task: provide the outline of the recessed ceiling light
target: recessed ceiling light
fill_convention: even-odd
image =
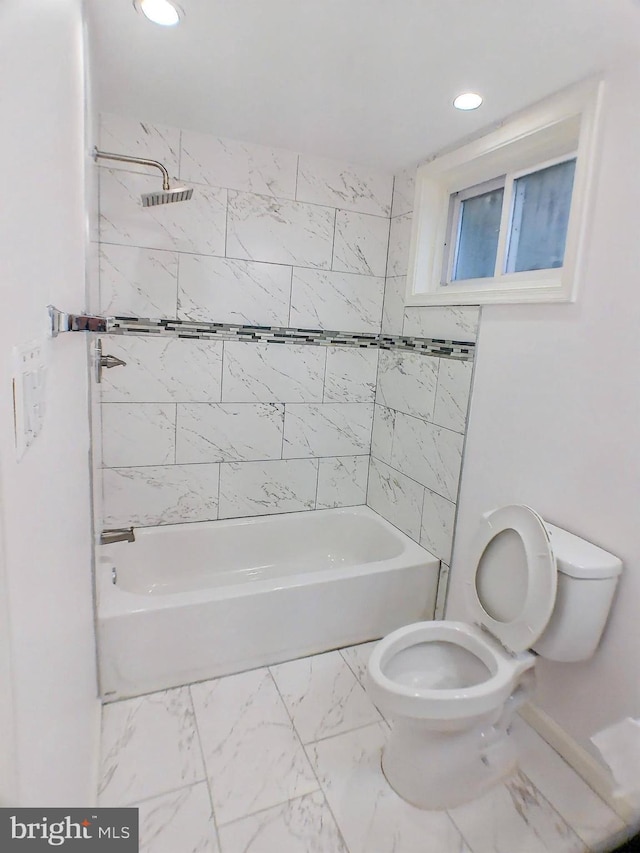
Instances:
[[[463,110],[473,110],[479,107],[482,103],[483,99],[479,94],[473,93],[464,93],[459,95],[454,99],[453,104],[456,109]]]
[[[179,23],[182,16],[182,11],[173,3],[168,0],[134,0],[134,5],[146,18],[155,23],[164,26],[173,26]]]

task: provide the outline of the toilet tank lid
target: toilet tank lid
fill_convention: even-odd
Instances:
[[[618,576],[622,570],[622,561],[614,555],[570,532],[547,523],[546,525],[559,572],[568,576],[583,579],[604,579]]]

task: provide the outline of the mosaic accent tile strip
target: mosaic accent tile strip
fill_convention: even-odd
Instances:
[[[360,348],[376,348],[386,350],[406,350],[428,355],[461,360],[473,360],[475,346],[474,342],[397,335],[368,333],[351,333],[336,331],[273,326],[258,326],[165,319],[155,319],[121,316],[103,318],[80,315],[65,315],[65,327],[60,331],[93,331],[127,335],[165,335],[190,339],[235,340],[287,344],[331,346],[348,346]]]

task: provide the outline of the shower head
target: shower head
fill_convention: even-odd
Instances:
[[[181,187],[168,188],[155,192],[142,194],[141,198],[143,207],[148,207],[161,205],[176,202],[189,200],[192,196],[193,192],[193,188]]]
[[[193,194],[193,189],[185,187],[170,187],[168,171],[161,162],[153,160],[100,151],[95,147],[93,153],[94,159],[101,158],[153,167],[159,169],[163,176],[163,187],[161,191],[141,194],[141,198],[143,207],[151,207],[176,202],[190,200]]]

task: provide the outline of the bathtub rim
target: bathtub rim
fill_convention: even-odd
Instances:
[[[434,570],[441,562],[433,554],[366,505],[350,507],[331,508],[306,512],[275,513],[257,516],[196,522],[183,522],[171,525],[157,525],[150,527],[133,527],[137,535],[143,536],[167,529],[176,530],[183,528],[187,530],[195,525],[199,527],[231,527],[267,523],[274,520],[294,519],[320,513],[324,516],[346,516],[353,515],[372,519],[401,543],[403,549],[397,556],[381,560],[327,568],[285,576],[244,582],[155,595],[151,593],[132,592],[112,584],[112,569],[117,563],[117,554],[124,548],[131,547],[130,543],[124,542],[96,546],[97,614],[99,620],[131,613],[165,609],[191,605],[205,601],[228,599],[269,592],[276,589],[301,587],[351,577],[424,565]]]

